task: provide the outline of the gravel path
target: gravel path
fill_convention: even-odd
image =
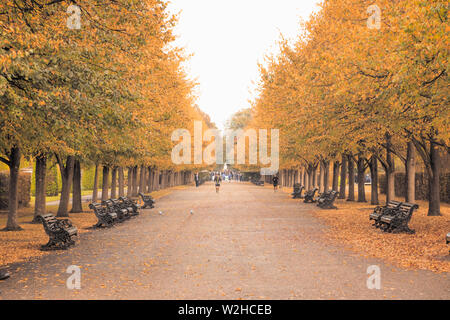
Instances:
[[[95,231],[82,235],[76,247],[67,252],[54,254],[26,263],[11,266],[12,277],[0,283],[0,297],[6,299],[277,299],[450,299],[450,282],[447,274],[436,274],[425,271],[404,271],[385,264],[375,259],[365,259],[325,240],[328,229],[307,212],[311,206],[289,199],[285,193],[274,193],[271,189],[236,183],[224,183],[220,194],[215,194],[213,185],[207,184],[200,187],[176,191],[158,201],[156,209],[144,211],[141,216],[111,229]],[[81,266],[81,290],[69,290],[65,287],[68,275],[65,270],[72,265]],[[381,270],[381,290],[371,290],[367,288],[367,267],[377,265]]]

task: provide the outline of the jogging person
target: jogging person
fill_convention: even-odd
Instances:
[[[276,192],[278,188],[279,183],[279,179],[278,176],[274,176],[273,179],[274,192]]]

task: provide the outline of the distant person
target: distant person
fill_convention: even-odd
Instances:
[[[197,189],[199,186],[199,175],[197,172],[194,177],[195,182]]]
[[[217,174],[214,179],[216,191],[216,193],[219,193],[222,180],[221,176],[218,174]]]
[[[275,193],[278,189],[279,184],[279,180],[278,176],[274,176],[273,179],[273,183],[274,191]]]

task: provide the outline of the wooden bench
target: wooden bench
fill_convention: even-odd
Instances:
[[[303,190],[306,188],[300,184],[294,184],[294,189],[292,194],[293,199],[299,199],[303,198],[302,196]]]
[[[373,226],[377,228],[381,228],[381,217],[385,215],[394,215],[396,210],[402,205],[402,202],[392,200],[388,202],[386,206],[379,206],[374,209],[374,212],[370,214],[370,220],[374,222]]]
[[[102,204],[105,207],[111,212],[116,213],[118,222],[122,222],[129,218],[130,218],[130,214],[128,210],[124,208],[122,208],[118,200],[110,199],[109,200],[103,201]]]
[[[90,209],[93,210],[98,220],[97,224],[94,225],[94,228],[108,227],[108,228],[113,226],[116,221],[118,220],[118,215],[107,207],[102,205],[103,204],[97,204],[91,203],[89,206]]]
[[[308,191],[305,195],[304,199],[304,203],[314,203],[316,202],[315,197],[316,194],[319,189],[318,188],[314,188],[313,190]]]
[[[139,195],[141,198],[144,204],[144,206],[142,206],[142,210],[143,209],[149,208],[152,209],[154,208],[155,200],[150,196],[144,195],[143,193],[139,193]]]
[[[323,209],[339,209],[334,205],[335,199],[336,201],[338,194],[339,196],[339,192],[332,190],[333,191],[325,192],[319,197],[319,198],[317,202],[317,206]]]
[[[446,236],[446,244],[449,244],[450,242],[450,234],[449,232]],[[449,252],[450,254],[450,251]]]
[[[130,219],[134,210],[133,208],[129,206],[119,199],[111,199],[112,203],[114,204],[115,208],[120,209],[123,215],[124,215],[124,219]]]
[[[0,270],[0,281],[3,280],[4,280],[8,279],[11,275],[7,270]]]
[[[121,203],[128,208],[132,208],[131,216],[136,216],[140,214],[140,210],[141,208],[136,202],[131,199],[127,197],[121,197],[120,196],[119,201],[123,202]]]
[[[406,203],[402,203],[398,208],[394,209],[394,214],[387,214],[383,215],[380,219],[381,229],[386,232],[393,233],[400,233],[404,232],[410,234],[414,234],[416,231],[409,229],[408,225],[412,217],[414,211],[420,207],[416,204]]]
[[[265,182],[264,184],[264,181],[258,180],[252,180],[252,183],[256,185],[257,186],[264,186]]]
[[[49,236],[49,240],[47,244],[42,246],[41,249],[43,251],[58,250],[65,250],[76,243],[72,238],[78,235],[78,231],[76,227],[72,225],[71,221],[67,219],[62,219],[58,220],[53,214],[49,214],[37,216],[42,223],[45,231],[48,236]]]

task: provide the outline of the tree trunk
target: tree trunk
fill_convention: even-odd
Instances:
[[[19,225],[17,220],[18,200],[18,184],[20,164],[21,154],[21,150],[17,147],[13,147],[10,152],[9,163],[10,174],[9,179],[9,196],[8,201],[9,207],[7,223],[6,227],[3,231],[18,231],[23,230]]]
[[[349,186],[349,192],[348,196],[347,201],[355,201],[355,189],[354,191],[355,183],[355,174],[353,157],[350,154],[348,157],[348,166]]]
[[[310,165],[308,171],[308,190],[310,190],[314,189],[314,181],[313,177],[314,171],[312,165]]]
[[[314,168],[313,166],[312,175],[312,182],[313,188],[317,188],[318,185],[317,180],[318,180],[317,177],[317,166],[315,166]]]
[[[111,199],[117,199],[117,173],[118,169],[117,167],[113,167],[111,177]]]
[[[333,177],[332,188],[334,191],[338,191],[339,187],[339,182],[340,166],[340,162],[338,161],[334,161],[333,166]]]
[[[407,187],[405,199],[407,203],[414,203],[415,201],[415,180],[416,172],[415,168],[416,158],[416,152],[414,144],[411,140],[407,145],[407,154],[405,170],[406,170],[406,180]]]
[[[135,166],[133,169],[133,180],[132,193],[132,197],[137,197],[138,195],[138,182],[139,184],[138,177],[138,166]]]
[[[165,189],[166,187],[167,178],[167,174],[165,170],[163,171],[162,172],[161,185],[161,189]]]
[[[95,167],[94,181],[93,192],[92,199],[92,203],[96,203],[98,200],[98,167],[99,167],[97,163]]]
[[[330,165],[329,161],[323,161],[323,167],[324,165],[323,172],[323,181],[324,185],[323,189],[324,191],[325,192],[329,191],[329,171]]]
[[[160,189],[160,172],[159,170],[155,170],[154,179],[155,177],[154,190],[155,191],[159,191]]]
[[[433,140],[430,146],[430,157],[431,173],[431,177],[429,177],[429,205],[428,216],[441,216],[440,209],[440,178],[441,164],[439,151],[438,146]]]
[[[306,167],[304,170],[303,181],[303,185],[305,188],[305,190],[309,190],[309,177],[308,170]]]
[[[123,167],[119,167],[118,170],[118,175],[119,193],[119,197],[123,197],[125,196],[124,179],[124,171]]]
[[[128,167],[127,185],[127,197],[131,197],[132,195],[133,176],[133,169],[132,167]]]
[[[103,166],[103,173],[102,192],[102,201],[105,201],[109,199],[109,176],[110,168],[107,166]]]
[[[72,208],[71,213],[79,213],[83,212],[82,204],[81,183],[81,165],[79,160],[75,160],[74,163],[73,183],[72,190]]]
[[[58,161],[60,169],[61,176],[62,182],[62,189],[61,193],[59,206],[57,214],[57,217],[68,217],[68,208],[70,200],[70,193],[72,185],[74,172],[74,166],[75,158],[72,156],[68,156],[66,160],[65,166],[62,160]]]
[[[147,170],[148,174],[147,179],[147,184],[146,189],[147,187],[147,192],[150,193],[152,192],[153,174],[153,172],[150,166],[149,168],[148,166]]]
[[[365,159],[361,154],[359,155],[358,156],[357,168],[358,174],[358,202],[363,203],[368,201],[366,201],[365,190]]]
[[[387,166],[385,167],[386,175],[386,179],[387,183],[386,188],[386,203],[390,201],[395,199],[395,163],[391,150],[392,148],[391,137],[388,133],[386,136],[386,162]]]
[[[342,162],[340,182],[339,199],[346,199],[346,193],[347,175],[347,166],[348,164],[347,157],[346,155],[342,155]]]
[[[324,165],[322,161],[320,161],[319,170],[319,177],[318,181],[319,187],[319,191],[320,193],[324,192]]]
[[[142,165],[141,164],[140,171],[139,188],[138,193],[145,193],[146,179],[146,166]]]
[[[374,205],[379,205],[378,188],[378,161],[377,156],[373,155],[370,160],[371,181],[371,204]]]
[[[47,160],[46,156],[40,155],[35,158],[36,162],[35,169],[35,206],[33,223],[39,223],[38,216],[46,214],[46,180]]]

